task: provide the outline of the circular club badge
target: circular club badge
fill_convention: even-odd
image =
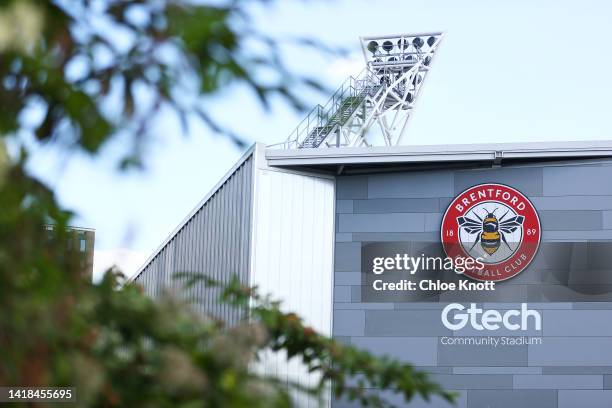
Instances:
[[[525,269],[536,255],[541,236],[541,229],[538,215],[532,203],[518,190],[499,184],[482,184],[471,187],[460,194],[451,202],[444,215],[441,228],[442,243],[447,256],[454,259],[471,257],[482,262],[471,269],[466,269],[464,274],[471,278],[482,281],[502,281],[515,276]]]

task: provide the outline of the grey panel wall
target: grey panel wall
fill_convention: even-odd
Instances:
[[[249,280],[251,217],[253,194],[253,156],[249,155],[193,214],[154,256],[134,280],[142,284],[147,294],[158,297],[165,289],[182,289],[184,282],[173,278],[174,272],[193,272],[202,273],[222,282],[227,282],[236,274],[244,284],[248,284]],[[181,292],[195,303],[198,310],[221,319],[231,324],[239,318],[242,312],[218,303],[218,290],[209,288],[200,283],[188,292]]]
[[[451,199],[469,186],[489,182],[503,183],[519,189],[533,202],[541,218],[543,242],[612,240],[612,161],[595,163],[586,161],[483,169],[389,173],[337,177],[333,336],[339,340],[411,362],[432,373],[434,379],[447,388],[460,391],[461,397],[457,406],[464,408],[496,407],[549,408],[580,408],[612,407],[612,302],[551,302],[529,303],[530,307],[542,311],[543,321],[542,345],[522,345],[497,348],[493,346],[442,345],[440,339],[445,336],[472,336],[479,335],[466,329],[452,333],[441,324],[440,311],[447,303],[367,303],[361,301],[361,247],[363,242],[384,241],[439,241],[441,217]],[[521,306],[494,300],[483,305],[487,308],[507,309]],[[413,406],[445,407],[440,400],[430,405],[418,400]],[[334,407],[352,406],[346,402],[335,401]],[[537,260],[529,268],[537,268]]]

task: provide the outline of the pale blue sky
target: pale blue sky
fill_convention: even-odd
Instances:
[[[358,39],[359,35],[392,34],[441,30],[446,33],[404,139],[407,144],[428,144],[612,139],[612,124],[609,113],[612,88],[610,41],[612,34],[612,4],[605,1],[430,1],[374,1],[370,0],[312,1],[280,0],[278,5],[254,8],[253,13],[258,28],[277,37],[303,35],[348,48],[352,54],[345,58],[331,58],[312,51],[289,48],[284,51],[289,65],[297,71],[311,74],[335,89],[348,74],[358,74],[363,64]],[[96,229],[96,269],[116,259],[130,274],[159,244],[243,153],[201,125],[192,125],[190,135],[182,137],[178,123],[168,115],[161,115],[156,121],[156,138],[150,146],[146,172],[119,174],[106,163],[121,141],[107,148],[104,155],[95,161],[76,155],[56,159],[44,149],[34,157],[30,169],[55,187],[61,203],[79,213],[76,224]],[[251,94],[236,86],[208,103],[221,120],[250,141],[271,143],[283,141],[303,115],[277,101],[269,114],[263,111]],[[326,102],[326,95],[311,96],[312,104]]]

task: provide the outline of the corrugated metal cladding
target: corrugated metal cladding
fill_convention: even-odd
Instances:
[[[142,283],[148,295],[158,297],[166,287],[181,289],[181,282],[171,279],[172,272],[180,271],[203,272],[220,281],[227,282],[235,272],[244,284],[258,287],[260,293],[282,301],[282,310],[298,312],[306,324],[327,335],[331,335],[335,182],[333,177],[278,169],[268,167],[264,156],[266,147],[257,143],[245,158],[184,223],[155,254],[135,280]],[[298,383],[303,386],[314,386],[319,379],[296,361],[288,361],[282,353],[265,352],[255,368],[284,382]],[[200,285],[189,293],[178,292],[192,299],[199,299],[198,310],[217,317],[232,325],[241,317],[239,312],[217,303],[218,293]],[[303,394],[294,393],[299,407],[319,407],[318,402]]]
[[[260,293],[270,294],[277,300],[281,300],[283,310],[297,312],[304,320],[305,324],[326,335],[331,335],[333,261],[334,199],[335,183],[333,178],[299,174],[260,167],[257,174],[256,189],[256,218],[254,236],[254,257],[251,284],[258,287]],[[309,372],[296,358],[288,361],[284,353],[266,353],[261,356],[259,368],[264,374],[276,376],[280,380],[295,383],[305,387],[314,387],[320,379],[317,375]],[[320,407],[319,402],[302,393],[293,393],[298,407]]]
[[[242,162],[194,212],[146,265],[134,280],[142,284],[147,294],[155,297],[160,295],[165,288],[182,289],[184,282],[173,278],[174,272],[196,272],[205,274],[221,282],[227,282],[236,274],[245,285],[249,283],[251,216],[253,188],[253,157],[250,153]],[[205,287],[204,283],[198,283],[189,293],[183,292],[196,306],[197,310],[221,319],[231,324],[239,320],[241,312],[218,302],[219,290]]]

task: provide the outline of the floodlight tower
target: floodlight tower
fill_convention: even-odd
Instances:
[[[349,77],[324,106],[317,105],[284,142],[273,146],[285,148],[306,148],[370,146],[377,145],[392,146],[401,144],[408,121],[412,114],[416,100],[429,70],[437,48],[443,36],[441,32],[409,34],[363,37],[360,38],[366,64],[364,70],[356,77]],[[378,139],[372,138],[374,125],[380,130]]]
[[[367,136],[367,131],[373,123],[377,123],[381,129],[385,146],[400,145],[413,110],[418,96],[431,65],[436,50],[442,38],[442,32],[433,33],[406,34],[387,36],[365,37],[360,38],[367,69],[375,75],[382,86],[380,95],[375,95],[370,102],[369,116],[364,132],[354,145],[368,145]]]

